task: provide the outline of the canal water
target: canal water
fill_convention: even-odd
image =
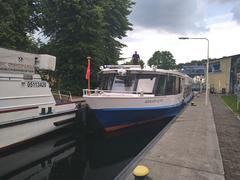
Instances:
[[[1,152],[0,157],[0,179],[23,180],[21,179],[34,180],[97,180],[101,179],[105,180],[109,180],[113,179],[165,126],[170,120],[166,119],[158,122],[143,125],[108,134],[91,131],[84,132],[84,128],[70,127],[66,128],[39,138],[28,144],[9,151]]]

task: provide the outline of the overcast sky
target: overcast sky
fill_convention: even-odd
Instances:
[[[128,46],[122,50],[122,57],[131,57],[135,50],[137,51],[142,59],[147,62],[154,52],[158,50],[163,51],[170,51],[176,59],[177,63],[186,62],[193,60],[200,60],[206,58],[207,54],[207,43],[203,40],[180,40],[177,38],[181,36],[196,37],[205,37],[209,39],[210,43],[210,58],[218,58],[236,54],[240,54],[240,0],[136,0],[136,4],[134,6],[130,17],[130,21],[133,25],[133,31],[129,31],[126,37],[122,39],[122,42]]]

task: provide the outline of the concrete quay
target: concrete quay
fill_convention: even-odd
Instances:
[[[223,100],[218,96],[214,95],[210,96],[213,112],[217,132],[218,136],[219,144],[222,157],[226,180],[240,180],[240,120],[236,116],[228,107],[224,105]]]
[[[144,165],[148,167],[150,171],[149,175],[144,179],[165,180],[225,180],[223,163],[221,154],[215,125],[213,112],[211,102],[205,107],[204,94],[194,98],[195,106],[188,105],[183,111],[172,123],[165,132],[165,133],[156,137],[149,146],[142,151],[139,156],[134,159],[115,179],[122,179],[133,180],[134,178],[132,171],[138,165]]]

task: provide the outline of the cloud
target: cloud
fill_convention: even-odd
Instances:
[[[232,8],[231,13],[233,14],[233,18],[236,22],[240,24],[240,4],[239,0],[208,0],[209,3],[213,3],[224,4],[231,4],[232,6]]]
[[[240,25],[240,2],[236,3],[236,4],[232,11],[233,12],[233,16],[234,20],[236,20]]]
[[[205,11],[204,5],[203,1],[199,0],[183,0],[185,1],[177,0],[137,0],[134,8],[130,18],[134,25],[150,29],[155,29],[159,31],[165,31],[175,33],[187,34],[188,32],[195,33],[206,31],[207,29],[204,23]]]
[[[237,2],[240,0],[207,0],[211,3],[228,3]]]

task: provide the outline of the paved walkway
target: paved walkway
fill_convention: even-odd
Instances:
[[[133,164],[128,167],[128,173],[123,172],[116,178],[123,179],[133,180],[134,176],[130,173],[134,167],[138,164],[146,165],[150,169],[150,173],[147,179],[162,180],[224,180],[224,173],[221,155],[220,152],[212,110],[210,102],[206,107],[204,104],[204,96],[202,95],[194,99],[196,106],[188,106],[161,138],[155,139],[157,143],[140,157],[138,159],[137,164]]]
[[[221,154],[222,156],[226,180],[240,180],[240,122],[232,112],[223,103],[220,96],[214,95],[210,96],[210,97],[213,109],[213,112],[217,131],[219,142]]]

